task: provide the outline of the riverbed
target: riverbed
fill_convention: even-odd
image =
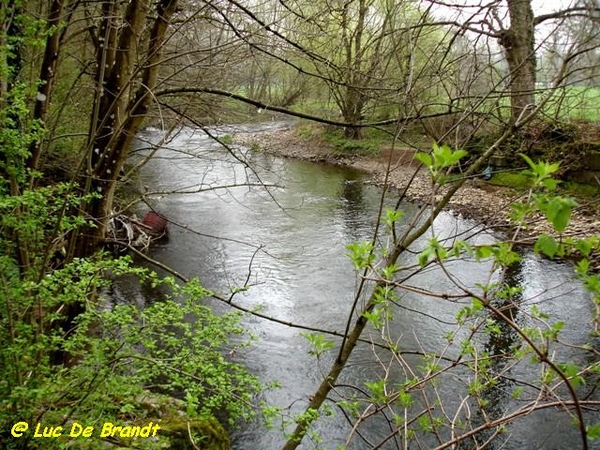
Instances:
[[[345,248],[348,244],[372,239],[383,190],[366,182],[367,175],[359,170],[282,158],[235,145],[230,152],[217,144],[203,131],[185,127],[141,170],[142,183],[154,194],[147,196],[150,205],[169,219],[169,240],[153,247],[149,255],[188,277],[198,276],[211,291],[227,293],[243,288],[233,299],[245,308],[260,308],[260,312],[284,322],[343,332],[359,281]],[[249,350],[233,356],[266,382],[277,382],[281,388],[265,391],[262,400],[280,408],[285,417],[301,412],[335,356],[334,350],[315,359],[302,330],[248,316],[243,322],[258,338]],[[448,346],[448,333],[456,328],[456,313],[469,302],[437,299],[416,292],[403,292],[401,302],[386,330],[406,352],[405,367],[391,364],[390,355],[366,343],[358,347],[343,377],[343,384],[364,388],[365,381],[377,379],[386,369],[393,384],[407,380],[406,368],[421,365],[423,360],[410,352],[433,352]],[[544,261],[527,252],[510,277],[523,288],[519,311],[514,312],[524,326],[528,323],[533,306],[564,322],[563,339],[581,344],[589,339],[584,324],[590,320],[590,297],[573,281],[571,265]],[[531,415],[509,426],[505,449],[536,448],[573,448],[579,439],[568,415],[549,410]],[[270,431],[261,422],[244,424],[232,434],[234,448],[242,450],[268,450],[280,448],[285,441],[277,419]],[[449,239],[466,239],[473,243],[491,242],[495,237],[477,223],[462,217],[458,212],[446,211],[434,222],[434,233]],[[443,268],[467,287],[501,276],[489,264],[462,259]],[[332,449],[344,445],[352,427],[338,411],[318,424],[323,448]],[[453,281],[434,265],[411,278],[409,285],[438,292],[456,293]],[[354,436],[348,447],[362,449],[382,440],[390,432],[388,422],[372,420],[364,430],[364,440]],[[449,410],[458,406],[465,389],[464,381],[452,376],[444,377],[443,400]],[[515,406],[508,381],[498,393],[489,395],[499,414]],[[144,153],[145,142],[158,142],[162,134],[157,130],[145,130],[138,144],[139,155]],[[415,262],[415,253],[422,249],[430,233],[414,245],[400,262],[407,267]],[[406,201],[400,206],[407,219],[425,206]],[[285,122],[254,126],[250,131],[270,131],[289,126]],[[514,367],[513,378],[535,377],[530,367]],[[208,130],[211,135],[228,136],[237,131],[229,127]],[[380,341],[380,331],[368,329],[364,337]],[[510,346],[510,335],[505,342],[480,342],[491,347]],[[382,201],[391,207],[397,200],[392,192]],[[579,356],[563,347],[557,350],[574,359]],[[380,448],[397,448],[398,442],[391,439]],[[302,448],[317,448],[315,440],[307,439]],[[229,311],[229,306],[214,302],[216,311]],[[454,358],[457,348],[449,347],[445,356]],[[386,236],[382,231],[378,241],[385,244]]]

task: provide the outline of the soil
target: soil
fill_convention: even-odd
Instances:
[[[415,150],[408,148],[382,148],[377,155],[343,155],[333,149],[331,145],[315,135],[299,135],[296,129],[291,125],[287,128],[274,131],[255,133],[239,133],[234,136],[234,143],[251,147],[263,152],[291,158],[347,166],[362,170],[370,174],[370,182],[379,185],[388,184],[401,192],[407,189],[406,196],[407,200],[427,203],[433,203],[443,195],[443,190],[432,199],[432,188],[427,169],[419,165],[413,158]],[[524,195],[511,188],[494,185],[478,177],[466,181],[454,196],[447,208],[466,217],[474,219],[484,224],[494,231],[508,233],[520,243],[529,244],[533,242],[532,237],[542,232],[553,234],[552,229],[544,218],[540,216],[518,230],[512,227],[509,220],[510,205]],[[600,215],[598,211],[598,198],[594,204],[588,200],[579,202],[579,206],[573,211],[570,224],[563,236],[584,237],[600,234]]]

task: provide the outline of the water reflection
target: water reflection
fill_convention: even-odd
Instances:
[[[364,185],[359,177],[350,177],[340,184],[340,191],[338,195],[340,199],[340,206],[342,210],[343,218],[350,240],[358,241],[361,236],[361,218],[364,216],[366,208],[363,189]]]
[[[510,367],[512,363],[512,356],[516,350],[515,345],[519,343],[517,331],[505,321],[491,314],[486,324],[484,343],[480,370],[489,372],[491,378],[482,378],[482,382],[490,384],[478,395],[479,401],[472,401],[472,407],[476,412],[473,422],[473,428],[485,425],[501,418],[513,401],[513,397],[515,382],[510,373]],[[519,309],[523,300],[522,287],[524,280],[521,261],[517,261],[504,269],[501,278],[501,284],[498,288],[503,291],[492,298],[492,305],[509,320],[514,323],[519,323]],[[473,437],[471,442],[467,441],[461,443],[460,448],[465,450],[474,446],[483,446],[491,450],[504,447],[507,443],[505,438],[499,437],[500,431],[498,427],[485,428]]]

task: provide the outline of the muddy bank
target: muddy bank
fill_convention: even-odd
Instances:
[[[348,166],[363,170],[371,175],[371,183],[382,185],[387,181],[390,186],[406,194],[407,200],[431,203],[443,195],[443,190],[433,198],[431,183],[427,170],[416,164],[413,158],[414,150],[408,148],[382,149],[377,155],[361,156],[340,155],[326,142],[314,135],[308,136],[299,135],[294,126],[281,130],[257,133],[239,133],[234,136],[234,143],[247,146],[263,152],[280,156]],[[517,201],[522,194],[512,189],[493,185],[480,178],[474,178],[466,181],[453,198],[447,208],[468,217],[478,220],[495,231],[514,234],[516,230],[509,225],[510,203]],[[575,209],[572,217],[571,224],[564,235],[580,237],[598,234],[600,227],[600,216],[591,212],[585,204]],[[543,232],[552,233],[543,216],[529,223],[526,228],[518,230],[517,240],[524,243],[531,242],[531,236]]]

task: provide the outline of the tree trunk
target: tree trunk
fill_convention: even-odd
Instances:
[[[46,29],[49,33],[46,39],[46,43],[44,51],[44,55],[40,69],[39,87],[34,110],[34,119],[44,122],[46,118],[49,104],[52,87],[56,74],[60,49],[61,34],[59,28],[60,22],[64,20],[63,12],[69,0],[53,0],[49,10]],[[30,144],[30,154],[28,162],[28,167],[33,171],[37,170],[41,151],[42,142],[38,140]]]
[[[352,87],[347,87],[345,97],[343,103],[343,107],[342,114],[346,123],[355,124],[362,120],[362,112],[365,102],[364,98],[358,90]],[[349,139],[363,139],[363,128],[357,127],[347,126],[344,130],[344,136]]]
[[[363,128],[359,127],[347,126],[344,130],[344,137],[348,139],[359,140],[363,139],[364,137]]]
[[[339,96],[338,103],[345,123],[356,124],[362,120],[362,112],[366,103],[366,99],[360,88],[363,81],[362,67],[363,63],[363,36],[365,24],[367,7],[365,0],[359,0],[356,20],[353,20],[350,1],[344,5],[343,14],[341,40],[345,55],[344,78],[344,87]],[[344,137],[351,139],[363,139],[362,128],[349,126],[344,128]]]
[[[530,0],[508,0],[509,15],[511,24],[509,29],[504,31],[500,37],[499,42],[505,50],[510,73],[510,88],[511,122],[513,125],[528,107],[535,105],[536,61],[534,31],[534,18]]]
[[[146,56],[141,63],[136,63],[141,45],[140,38],[144,33],[144,27],[149,15],[150,0],[132,0],[127,7],[122,24],[116,23],[114,13],[117,3],[104,4],[104,17],[100,32],[97,56],[98,66],[96,80],[98,88],[88,147],[88,165],[85,177],[85,192],[100,195],[83,205],[84,216],[94,221],[93,225],[83,227],[72,241],[70,254],[79,257],[89,256],[101,247],[105,238],[107,224],[110,217],[114,195],[120,171],[127,158],[132,143],[143,122],[153,100],[152,92],[156,86],[162,53],[169,22],[176,9],[178,0],[161,0],[158,4],[148,39]],[[137,73],[141,73],[137,90],[134,95],[129,94]]]

